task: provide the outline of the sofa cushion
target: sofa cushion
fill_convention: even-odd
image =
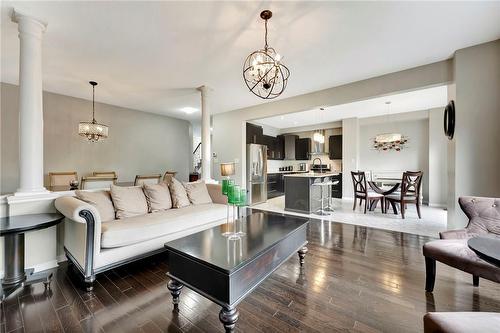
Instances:
[[[134,217],[102,223],[101,230],[101,248],[112,248],[124,246],[156,238],[173,233],[192,228],[218,220],[225,219],[227,214],[225,205],[217,204],[211,204],[191,205],[177,209],[171,209]]]
[[[197,182],[184,183],[184,186],[191,204],[196,205],[200,204],[213,203],[209,193],[206,185],[204,181],[195,181]]]
[[[185,188],[181,182],[174,178],[173,177],[170,183],[169,182],[169,187],[171,195],[173,207],[178,208],[184,207],[190,205],[190,201],[189,199]]]
[[[81,200],[90,204],[96,208],[99,213],[102,222],[115,220],[115,210],[113,206],[110,195],[109,191],[102,190],[100,191],[85,191],[77,190],[75,193],[77,198]]]
[[[467,244],[468,239],[443,239],[428,242],[423,247],[423,252],[424,256],[434,259],[450,266],[464,271],[493,281],[500,282],[500,268],[480,258]]]
[[[162,182],[158,184],[144,184],[144,193],[146,197],[147,201],[149,205],[149,211],[152,212],[169,209],[172,208],[172,203],[169,189],[167,183]]]
[[[124,187],[113,185],[111,185],[111,191],[110,191],[114,206],[116,210],[116,219],[122,219],[139,215],[143,215],[148,213],[148,205],[142,187],[138,186]]]

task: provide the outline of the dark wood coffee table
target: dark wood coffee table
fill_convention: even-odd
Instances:
[[[294,254],[298,253],[300,265],[303,265],[307,249],[306,231],[309,220],[304,218],[265,212],[254,212],[242,219],[242,229],[246,234],[238,240],[230,240],[221,234],[227,229],[223,225],[200,232],[166,243],[165,246],[169,253],[169,270],[167,274],[171,279],[167,285],[173,297],[174,309],[178,309],[179,298],[182,287],[186,286],[214,302],[222,307],[219,318],[227,332],[233,332],[239,313],[236,307],[243,299],[282,264]]]
[[[496,237],[488,236],[479,236],[477,237],[473,237],[468,240],[468,246],[478,254],[482,258],[487,261],[500,267],[500,238]]]

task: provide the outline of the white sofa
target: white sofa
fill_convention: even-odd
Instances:
[[[216,184],[206,184],[213,203],[208,204],[192,205],[181,208],[175,208],[153,213],[105,222],[101,222],[99,213],[95,207],[74,197],[61,197],[55,200],[55,207],[65,216],[64,247],[67,258],[74,264],[83,276],[88,290],[92,290],[92,284],[95,279],[96,274],[113,268],[160,252],[164,250],[164,243],[224,223],[227,215],[227,198],[221,194],[221,186]]]

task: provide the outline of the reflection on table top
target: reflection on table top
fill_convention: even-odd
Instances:
[[[306,227],[309,220],[303,217],[289,216],[267,212],[254,212],[242,219],[242,231],[247,234],[238,240],[230,240],[221,234],[229,229],[232,230],[232,226],[225,223],[215,227],[175,240],[166,243],[165,246],[168,250],[204,263],[209,265],[218,270],[231,273],[236,270],[247,262],[259,255],[270,247],[298,230],[302,227]],[[237,230],[239,230],[239,222],[237,222]]]
[[[61,185],[57,186],[49,186],[48,189],[49,190],[53,192],[61,192],[78,190],[80,188],[72,188],[68,185]],[[118,182],[114,185],[121,186],[134,186],[134,182],[133,181],[131,182]],[[91,189],[94,190],[98,190],[97,188],[95,189]],[[107,188],[102,188],[105,189]]]

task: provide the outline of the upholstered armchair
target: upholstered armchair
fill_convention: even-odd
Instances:
[[[423,247],[423,253],[425,257],[426,269],[426,291],[432,292],[434,287],[436,270],[436,260],[453,267],[473,275],[473,285],[478,286],[480,277],[496,282],[500,282],[500,267],[492,264],[482,259],[472,250],[468,246],[467,242],[469,238],[485,234],[500,238],[500,198],[472,197],[459,197],[459,205],[469,219],[467,226],[463,229],[445,231],[440,233],[440,239],[426,243]]]

